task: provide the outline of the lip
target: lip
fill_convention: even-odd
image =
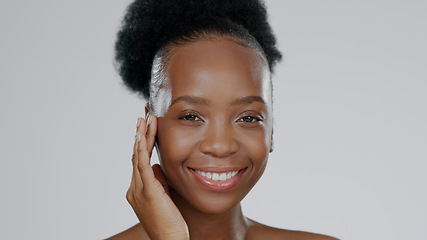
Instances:
[[[201,185],[211,190],[218,191],[225,191],[230,189],[234,187],[239,181],[241,177],[247,168],[247,167],[243,168],[229,167],[220,167],[222,168],[214,167],[192,168],[189,167],[190,172],[192,173]],[[207,178],[195,172],[195,170],[206,172],[224,173],[225,172],[240,171],[234,176],[229,179],[221,181],[218,181]]]

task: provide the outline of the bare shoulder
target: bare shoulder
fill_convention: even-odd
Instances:
[[[282,240],[337,240],[339,239],[329,236],[320,234],[301,231],[288,230],[276,228],[261,224],[252,220],[248,220],[251,222],[251,226],[246,236],[245,240],[257,240],[261,239]]]

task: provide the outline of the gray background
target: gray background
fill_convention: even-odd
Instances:
[[[426,126],[427,54],[427,3],[423,1],[356,1],[318,0],[296,1],[270,0],[267,4],[272,24],[285,57],[274,78],[275,124],[275,148],[264,176],[243,203],[247,216],[272,226],[326,233],[345,239],[426,239],[425,228],[427,224],[426,163],[427,130]],[[137,219],[124,197],[132,175],[130,159],[137,115],[142,117],[145,103],[123,87],[113,67],[113,47],[120,20],[129,1],[106,1],[78,0],[72,1],[17,0],[0,2],[0,99],[1,113],[0,136],[0,176],[1,180],[0,239],[98,239],[108,237],[136,223]]]

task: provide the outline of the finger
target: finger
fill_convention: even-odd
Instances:
[[[128,190],[127,189],[126,197],[127,201],[132,205],[135,201],[134,196],[135,187],[134,180],[134,175],[132,172],[132,176],[131,183]]]
[[[150,157],[147,150],[146,145],[147,147],[147,143],[145,135],[146,131],[145,121],[141,121],[141,123],[139,127],[138,128],[137,138],[138,142],[137,151],[137,156],[138,161],[137,165],[142,181],[144,184],[144,186],[147,186],[155,181],[155,177],[152,169],[150,163]]]
[[[148,120],[147,127],[147,134],[146,138],[147,140],[147,147],[148,153],[150,157],[152,156],[152,152],[154,147],[156,135],[157,133],[157,117],[153,115],[150,115]]]
[[[143,182],[142,182],[138,166],[139,161],[138,146],[139,148],[138,139],[141,139],[141,136],[138,136],[138,131],[137,134],[135,138],[134,148],[133,157],[133,162],[132,160],[133,166],[133,188],[134,192],[141,191],[142,191],[143,186]],[[142,125],[142,119],[140,119],[141,123]]]
[[[133,191],[135,190],[135,164],[136,164],[138,160],[137,159],[137,140],[135,139],[133,150],[132,161],[132,173],[131,184],[129,188]]]
[[[135,169],[136,171],[137,156],[137,140],[135,139],[133,151],[132,160],[132,176],[130,185],[128,190],[126,194],[126,197],[127,201],[132,205],[130,206],[134,206],[135,200],[135,187],[137,179],[135,176],[136,174]],[[143,189],[139,190],[142,191],[142,190]],[[139,176],[138,178],[140,178]]]
[[[169,188],[166,177],[160,165],[158,164],[154,164],[152,168],[155,176],[158,181],[160,182],[164,189],[167,194],[169,195]]]

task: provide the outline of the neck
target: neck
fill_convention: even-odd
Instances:
[[[171,188],[170,191],[172,199],[177,206],[185,220],[188,226],[190,234],[190,239],[195,240],[201,239],[206,240],[212,239],[219,240],[225,239],[230,240],[240,240],[244,239],[246,233],[249,228],[249,222],[243,215],[240,203],[233,208],[226,212],[215,214],[206,213],[196,209]]]

